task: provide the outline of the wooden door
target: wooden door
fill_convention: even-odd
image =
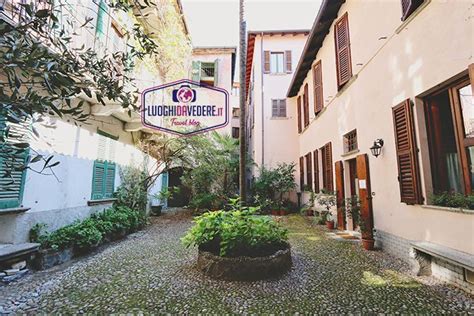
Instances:
[[[356,157],[357,171],[357,175],[359,182],[360,213],[360,217],[362,234],[362,239],[373,240],[373,221],[372,198],[372,194],[370,182],[369,163],[367,154],[361,154]]]
[[[336,187],[337,209],[337,228],[340,230],[345,230],[346,226],[344,212],[344,200],[345,196],[344,185],[344,170],[342,161],[336,161],[335,164]]]

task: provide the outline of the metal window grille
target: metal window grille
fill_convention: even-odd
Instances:
[[[345,153],[353,151],[358,149],[357,136],[357,131],[355,130],[352,131],[344,135],[344,151]]]

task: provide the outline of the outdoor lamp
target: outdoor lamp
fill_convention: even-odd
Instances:
[[[376,159],[381,153],[382,148],[384,144],[384,143],[383,139],[379,139],[375,140],[373,145],[370,149],[374,157],[375,155]]]

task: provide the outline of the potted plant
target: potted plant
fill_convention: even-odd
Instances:
[[[361,231],[362,237],[362,245],[364,249],[369,250],[373,250],[375,241],[374,242],[373,234],[368,223],[368,219],[362,218],[361,217],[360,224]]]
[[[160,204],[158,205],[152,205],[151,208],[151,214],[155,216],[160,216],[165,201],[171,198],[174,193],[178,190],[173,187],[166,187],[161,190],[161,191],[154,195],[152,196],[157,199],[158,199]]]
[[[334,193],[332,192],[326,191],[322,191],[322,193],[318,194],[317,199],[319,205],[324,206],[325,210],[321,212],[321,216],[325,219],[326,223],[328,229],[333,230],[334,228],[334,222],[330,217],[330,209],[336,205],[336,197]]]
[[[359,225],[362,237],[362,245],[364,249],[369,250],[374,250],[374,240],[370,225],[369,224],[367,219],[361,217],[360,211],[361,209],[359,197],[354,195],[344,201],[345,205],[345,210],[348,215],[352,220],[354,228]]]

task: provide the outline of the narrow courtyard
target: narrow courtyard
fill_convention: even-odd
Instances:
[[[37,272],[7,286],[0,286],[0,314],[31,312],[58,313],[108,313],[145,312],[180,314],[256,314],[333,313],[362,313],[415,314],[470,313],[474,312],[471,299],[458,290],[428,278],[421,279],[411,276],[406,265],[381,251],[369,252],[363,251],[359,244],[327,238],[325,227],[312,224],[307,218],[297,215],[283,217],[279,220],[289,229],[292,248],[293,266],[291,271],[279,279],[254,282],[230,282],[213,280],[201,274],[195,267],[196,250],[184,248],[179,240],[191,225],[192,216],[182,211],[151,219],[151,224],[144,230],[131,235],[126,239],[100,249],[94,254],[42,272]]]

